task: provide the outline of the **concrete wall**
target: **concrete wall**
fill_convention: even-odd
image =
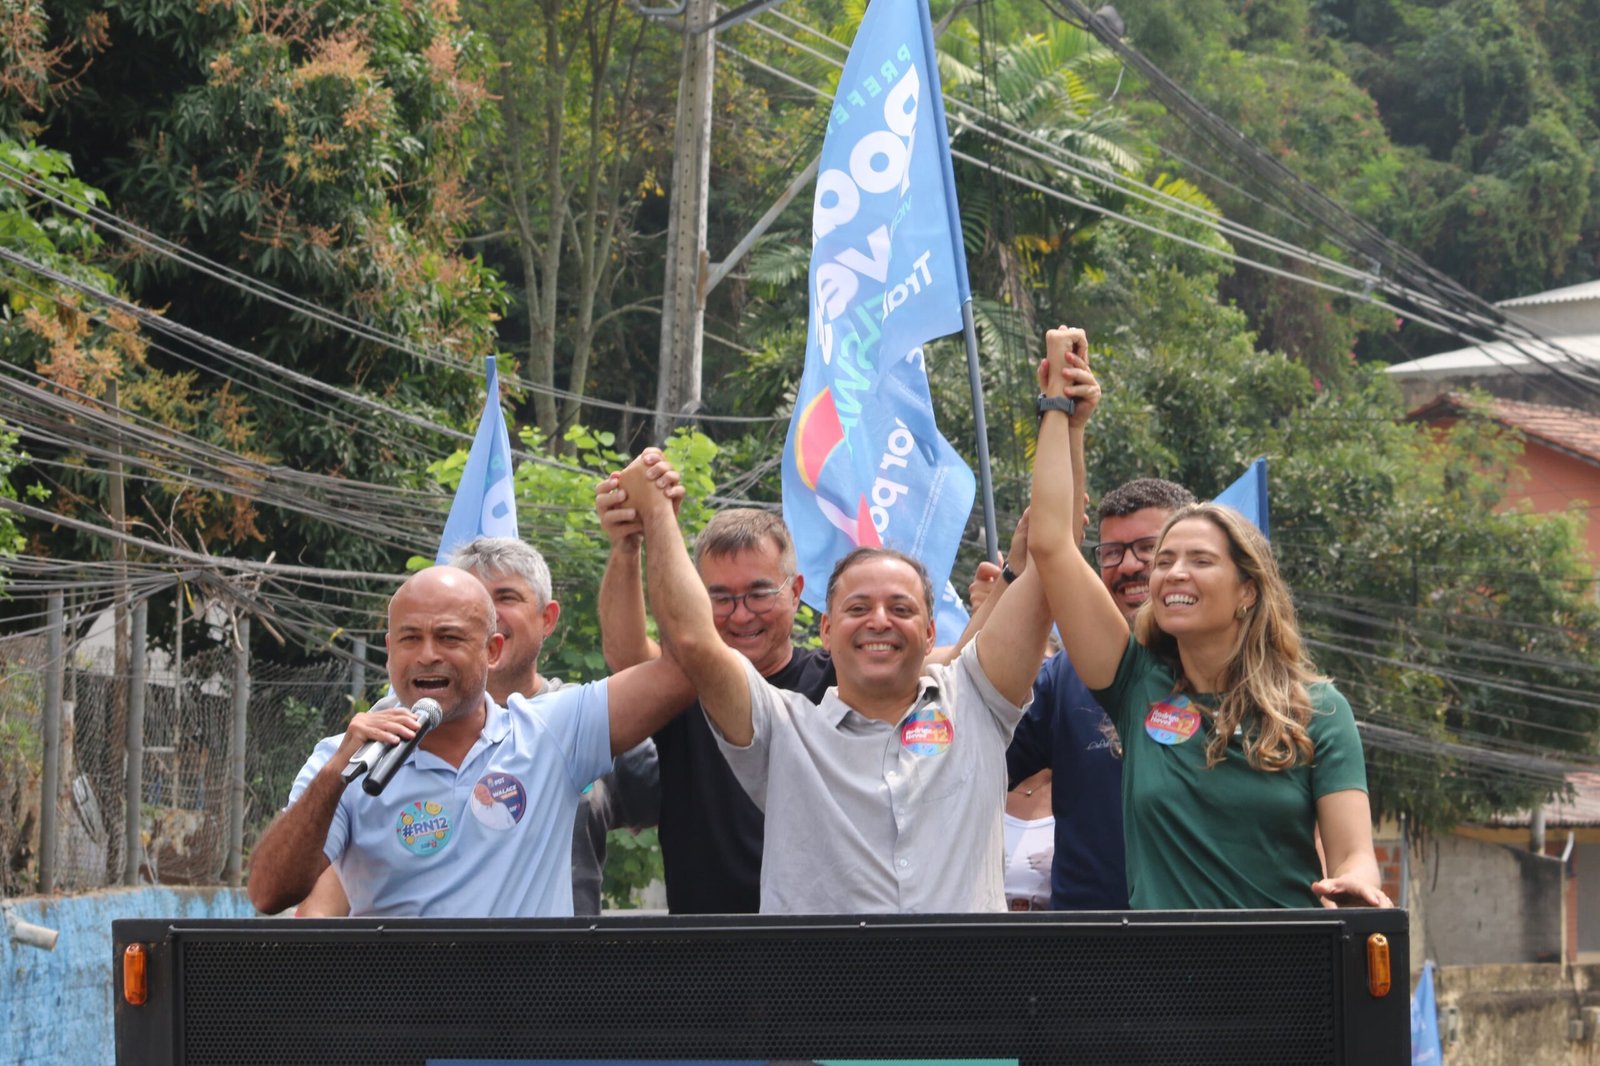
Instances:
[[[1436,997],[1439,1005],[1441,1036],[1445,1034],[1452,1008],[1457,1020],[1456,1038],[1443,1044],[1445,1066],[1600,1066],[1600,967],[1580,966],[1564,969],[1558,965],[1444,966],[1436,969]]]
[[[1442,834],[1430,837],[1413,858],[1413,873],[1420,893],[1412,914],[1421,921],[1423,951],[1441,966],[1549,962],[1562,961],[1564,899],[1564,866],[1558,859],[1532,854],[1523,849]]]
[[[112,1066],[114,1059],[111,924],[114,919],[140,917],[237,918],[256,915],[241,891],[229,889],[181,889],[156,887],[105,891],[70,897],[29,897],[0,902],[0,907],[16,918],[60,932],[53,952],[15,942],[0,929],[0,1063],[26,1066]]]

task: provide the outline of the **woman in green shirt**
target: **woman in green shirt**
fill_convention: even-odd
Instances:
[[[1361,745],[1349,706],[1333,686],[1317,675],[1302,646],[1290,595],[1263,535],[1228,507],[1201,503],[1176,512],[1163,528],[1151,564],[1149,598],[1130,632],[1117,606],[1065,529],[1033,529],[1028,547],[1045,577],[1047,595],[1070,660],[1116,724],[1124,744],[1123,802],[1131,904],[1136,908],[1199,909],[1370,905],[1393,906],[1383,891],[1374,851]],[[1067,364],[1088,366],[1083,331],[1062,329],[1047,333],[1047,357],[1039,369],[1045,397],[1064,394]],[[1035,470],[1033,492],[1036,505],[1081,492],[1068,469]],[[1068,419],[1041,403],[1040,450],[1065,447]],[[1326,863],[1319,858],[1316,839],[1319,830]]]

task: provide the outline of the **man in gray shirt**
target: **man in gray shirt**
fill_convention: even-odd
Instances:
[[[923,667],[935,642],[932,589],[919,562],[882,547],[858,549],[839,561],[830,579],[820,635],[836,666],[838,683],[818,705],[773,688],[717,635],[709,599],[685,548],[669,498],[660,490],[659,453],[650,450],[618,477],[615,489],[643,522],[651,603],[665,648],[694,684],[730,765],[767,817],[767,844],[761,880],[762,913],[953,912],[1005,909],[1001,874],[1006,747],[1026,705],[1051,625],[1037,566],[1029,566],[994,607],[980,632],[949,666]],[[1086,365],[1076,370],[1057,352],[1041,380],[1052,398],[1099,393]],[[1071,523],[1073,515],[1033,514],[1034,522]],[[1035,463],[1053,466],[1070,458],[1039,453]],[[1060,401],[1042,408],[1045,417],[1064,417]]]

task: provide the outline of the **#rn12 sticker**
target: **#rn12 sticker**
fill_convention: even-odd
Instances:
[[[427,856],[440,850],[449,842],[453,827],[448,809],[441,803],[430,800],[415,800],[402,807],[396,827],[397,836],[403,846],[414,855]]]
[[[901,726],[901,742],[903,747],[912,754],[920,756],[935,756],[943,754],[949,747],[953,739],[953,723],[936,704],[927,704],[914,710]]]
[[[1184,743],[1200,729],[1201,715],[1191,704],[1188,696],[1180,694],[1151,704],[1144,723],[1147,734],[1158,743],[1169,746]]]

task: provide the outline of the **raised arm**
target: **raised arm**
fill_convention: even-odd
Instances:
[[[1028,565],[1027,536],[1029,511],[1025,510],[1015,529],[1009,553],[1001,558],[1004,566],[988,561],[980,562],[968,590],[972,613],[966,626],[953,644],[936,648],[929,658],[929,662],[951,662],[985,625],[1007,587],[1025,571]],[[1072,475],[1078,491],[1075,496],[1071,528],[1076,543],[1081,546],[1086,526],[1087,491],[1083,491],[1087,476],[1083,445],[1086,426],[1098,402],[1100,393],[1098,385],[1082,387],[1073,393],[1076,408],[1069,417]]]
[[[612,675],[607,681],[612,755],[619,755],[643,742],[694,703],[696,692],[684,670],[671,658],[663,656]]]
[[[927,664],[954,662],[964,648],[987,624],[1008,584],[1001,567],[989,562],[982,562],[969,588],[969,601],[974,607],[965,627],[952,644],[935,647],[928,657]],[[1026,510],[1015,528],[1009,554],[1003,557],[1009,565],[1013,559],[1025,568],[1027,555],[1026,547],[1028,514]],[[1011,581],[1022,571],[1013,569]]]
[[[1037,569],[1065,649],[1080,677],[1092,689],[1110,685],[1127,645],[1128,627],[1110,594],[1079,549],[1070,516],[1084,489],[1079,480],[1086,463],[1072,454],[1074,432],[1066,413],[1047,410],[1041,419],[1032,482],[1032,506],[1035,516],[1029,537],[1030,571]],[[1047,359],[1040,365],[1040,388],[1047,397],[1084,394],[1093,380],[1088,365],[1086,337],[1082,330],[1062,327],[1046,333]],[[1040,513],[1063,516],[1057,521],[1042,521]],[[1076,444],[1082,450],[1081,429]]]
[[[347,784],[340,778],[352,755],[370,739],[393,744],[414,735],[416,719],[403,707],[359,714],[353,718],[339,747],[317,773],[300,797],[273,820],[252,851],[247,891],[252,904],[262,913],[275,914],[298,904],[311,893],[320,875],[330,865],[323,849],[338,803]]]
[[[1075,555],[1083,530],[1085,465],[1081,455],[1085,426],[1099,400],[1100,388],[1083,357],[1075,365],[1069,347],[1058,341],[1050,358],[1049,372],[1061,380],[1057,390],[1045,389],[1046,395],[1062,395],[1074,400],[1074,410],[1068,417],[1059,412],[1045,412],[1034,462],[1035,483],[1058,476],[1052,472],[1070,468],[1068,491],[1035,498],[1019,523],[1013,544],[1011,566],[1014,573],[1020,572],[1010,588],[997,589],[985,606],[992,612],[983,624],[978,647],[979,660],[991,682],[1014,703],[1022,703],[1030,692],[1044,654],[1051,614],[1043,586],[1058,559],[1053,555],[1045,566],[1032,565],[1033,530],[1045,527],[1066,531],[1070,552]],[[1043,422],[1068,422],[1065,442],[1056,425],[1046,446]],[[1072,454],[1062,453],[1063,444]]]
[[[724,643],[716,630],[709,596],[690,558],[668,497],[655,487],[648,474],[649,466],[641,455],[620,475],[620,487],[642,523],[649,558],[648,583],[651,605],[668,659],[682,668],[707,714],[728,742],[742,747],[753,740],[752,713],[743,657]]]
[[[602,529],[610,539],[611,548],[599,588],[599,617],[603,652],[608,668],[614,672],[658,658],[662,650],[647,634],[642,562],[643,529],[636,510],[628,505],[618,490],[617,480],[614,475],[596,485],[596,509]],[[649,449],[644,453],[663,468],[662,475],[670,478],[669,487],[675,508],[683,493],[677,474],[657,449]]]

